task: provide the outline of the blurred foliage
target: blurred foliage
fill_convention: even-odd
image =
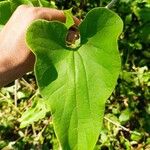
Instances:
[[[122,70],[116,88],[106,104],[106,107],[103,130],[96,145],[95,150],[101,149],[104,150],[150,150],[150,69],[149,71],[150,65],[150,0],[121,0],[116,3],[112,9],[113,10],[120,15],[124,22],[124,30],[120,37],[119,43],[119,47],[122,60]],[[29,73],[22,78],[17,80],[9,86],[5,87],[0,90],[0,149],[5,150],[49,150],[47,149],[57,150],[59,146],[54,133],[51,118],[50,112],[46,112],[43,105],[42,100],[39,96],[33,73]],[[50,2],[59,9],[64,9],[73,8],[73,12],[78,18],[83,19],[86,13],[91,9],[98,6],[104,7],[111,1],[107,0],[54,0]],[[21,126],[27,126],[24,128],[20,128],[20,122],[25,124]],[[46,5],[46,0],[41,1]]]

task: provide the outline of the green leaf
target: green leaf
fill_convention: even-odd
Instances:
[[[28,46],[34,52],[36,59],[35,72],[40,92],[45,100],[47,107],[51,110],[53,118],[54,128],[63,150],[93,150],[101,130],[105,105],[105,102],[112,92],[115,86],[120,70],[120,60],[117,43],[117,39],[122,30],[123,23],[119,17],[113,12],[105,8],[96,8],[89,12],[79,27],[81,35],[81,45],[75,49],[67,48],[65,41],[67,30],[66,26],[62,23],[54,21],[49,22],[44,20],[35,21],[29,28],[27,32],[26,39]]]
[[[39,1],[37,0],[30,0],[33,5],[33,6],[38,7],[39,5]]]
[[[146,7],[141,9],[139,8],[135,8],[134,11],[135,15],[141,20],[145,23],[150,21],[150,17],[149,16],[150,12],[150,8]]]
[[[24,112],[19,120],[21,122],[20,127],[21,128],[23,128],[34,122],[38,121],[40,119],[44,118],[46,114],[47,110],[45,105],[45,101],[44,103],[43,99],[39,98],[35,98],[33,102],[33,103],[32,107],[28,109],[28,110]]]
[[[38,0],[39,6],[43,7],[56,8],[55,3],[50,1],[44,0]]]
[[[1,2],[0,3],[0,23],[1,25],[5,25],[6,23],[10,17],[12,13],[11,12],[11,6],[9,1],[3,1]]]
[[[132,133],[130,139],[131,137],[131,140],[135,141],[139,141],[142,137],[141,133],[139,136],[139,134],[135,134],[136,132],[136,131]]]
[[[141,39],[143,43],[144,42],[146,44],[150,43],[150,23],[145,24],[140,30],[140,33],[138,34],[140,41]]]
[[[68,10],[64,10],[64,15],[65,13],[66,19],[65,25],[68,29],[75,24],[74,23],[72,12],[72,8]]]
[[[130,110],[128,109],[126,109],[122,111],[120,116],[119,117],[120,122],[124,122],[128,121],[132,114]]]

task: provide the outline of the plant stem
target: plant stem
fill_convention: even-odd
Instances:
[[[18,85],[18,81],[19,83],[18,79],[16,80],[15,81],[14,94],[14,101],[16,108],[17,106],[17,102],[18,98],[17,95]]]
[[[125,131],[129,132],[130,133],[131,133],[138,135],[142,135],[140,133],[132,131],[129,129],[117,123],[110,119],[106,117],[104,117],[104,119],[118,127],[119,127]]]
[[[36,91],[36,89],[31,85],[33,84],[29,84],[24,78],[22,78],[21,83],[26,86],[30,88],[31,91]]]
[[[37,135],[35,129],[34,123],[32,123],[32,128],[34,137],[38,136]]]
[[[105,7],[109,9],[113,7],[113,5],[119,0],[113,0]]]

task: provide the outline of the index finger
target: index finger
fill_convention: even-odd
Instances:
[[[66,18],[63,11],[61,10],[54,9],[50,8],[43,8],[37,7],[36,10],[37,8],[40,13],[40,18],[42,19],[49,20],[50,21],[55,20],[63,22],[67,21],[66,20]],[[79,19],[77,17],[73,17],[74,21],[76,25],[79,25],[80,23]]]

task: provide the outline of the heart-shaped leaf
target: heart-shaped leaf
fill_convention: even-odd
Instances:
[[[79,27],[81,39],[81,45],[75,49],[67,48],[65,41],[67,30],[64,24],[54,21],[50,22],[42,20],[35,21],[28,29],[26,38],[28,46],[32,49],[36,57],[35,74],[41,94],[45,100],[47,106],[52,112],[54,126],[56,134],[60,142],[62,149],[67,150],[92,150],[94,147],[101,130],[105,105],[105,102],[112,92],[115,86],[120,70],[120,60],[117,43],[118,36],[121,33],[123,24],[121,19],[113,12],[105,8],[96,8],[89,12]]]

